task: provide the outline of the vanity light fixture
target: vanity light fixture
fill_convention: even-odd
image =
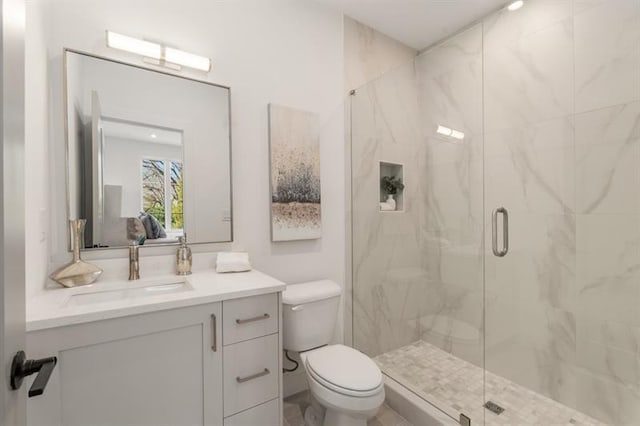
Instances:
[[[209,72],[211,68],[211,62],[209,58],[204,57],[165,46],[164,53],[164,57],[165,61],[171,63],[207,72]]]
[[[524,1],[522,0],[518,0],[509,4],[507,8],[510,11],[515,11],[519,9],[524,5]]]
[[[107,46],[113,48],[126,51],[140,55],[151,59],[160,60],[162,56],[162,46],[158,44],[143,40],[112,32],[108,30],[106,34],[107,38]]]
[[[145,62],[163,66],[174,69],[180,70],[182,66],[206,72],[209,72],[211,68],[211,61],[209,58],[193,54],[152,42],[135,38],[110,31],[106,31],[107,46],[113,48],[137,54],[143,56]]]

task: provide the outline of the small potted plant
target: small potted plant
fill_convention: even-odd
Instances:
[[[386,203],[391,207],[391,210],[396,210],[396,201],[393,196],[400,190],[404,189],[404,185],[401,179],[395,176],[383,176],[381,180],[381,186],[387,195]]]

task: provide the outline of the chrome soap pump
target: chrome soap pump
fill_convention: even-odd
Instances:
[[[177,251],[177,256],[176,271],[177,275],[190,275],[192,266],[192,254],[191,249],[187,246],[186,239],[186,235],[179,237],[180,246]]]

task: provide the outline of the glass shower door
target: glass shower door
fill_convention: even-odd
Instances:
[[[482,70],[482,27],[477,25],[419,56],[416,61],[394,70],[356,90],[351,99],[351,156],[353,327],[353,346],[373,357],[386,375],[456,420],[464,413],[475,425],[483,423],[484,403],[483,299]],[[403,178],[404,190],[396,195],[396,210],[382,208],[387,196],[379,181],[386,176]]]
[[[636,0],[607,0],[599,2],[527,2],[517,13],[502,11],[484,20],[484,140],[485,250],[485,400],[505,410],[500,413],[486,410],[486,424],[640,424],[640,379],[638,367],[640,332],[640,3]]]
[[[441,408],[457,420],[463,415],[470,419],[472,425],[483,424],[484,335],[483,330],[483,151],[483,63],[482,52],[483,40],[482,25],[478,24],[419,55],[416,60],[421,123],[425,149],[424,177],[421,183],[425,206],[421,221],[421,235],[424,263],[426,272],[424,308],[421,317],[420,361],[428,372],[423,384],[428,400]]]

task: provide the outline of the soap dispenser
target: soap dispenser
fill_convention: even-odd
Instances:
[[[186,239],[186,235],[179,237],[179,241],[180,245],[177,251],[177,256],[176,271],[177,275],[190,275],[192,266],[192,254],[191,249],[187,246]]]

